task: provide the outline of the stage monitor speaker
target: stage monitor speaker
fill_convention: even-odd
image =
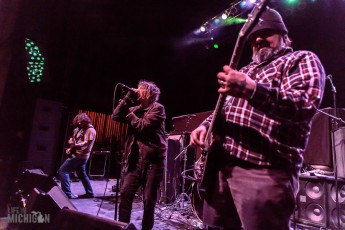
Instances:
[[[337,183],[337,190],[336,187],[334,179],[329,181],[327,181],[328,203],[328,208],[329,228],[332,229],[345,229],[345,180],[338,180]]]
[[[52,230],[70,229],[95,230],[136,230],[136,228],[131,222],[130,224],[112,220],[107,218],[100,217],[84,213],[73,210],[63,209],[59,213],[52,226]]]
[[[34,187],[38,188],[43,191],[46,192],[50,191],[54,186],[58,186],[57,182],[51,177],[46,174],[40,169],[26,169],[21,173],[16,181],[16,187],[17,191],[20,190],[25,194],[30,194]]]
[[[326,192],[325,180],[314,177],[300,177],[299,184],[299,190],[297,196],[297,206],[293,218],[292,218],[295,222],[300,223],[308,224],[314,226],[323,227],[327,227],[327,217],[326,196]]]
[[[28,199],[25,207],[25,211],[31,218],[27,218],[21,225],[20,223],[19,229],[24,230],[50,229],[59,212],[63,209],[78,210],[74,205],[62,191],[58,186],[54,186],[51,190],[47,192],[47,193],[38,188],[34,188],[31,193]],[[35,221],[32,220],[33,216],[36,216]]]
[[[45,192],[35,187],[31,193],[26,206],[26,211],[30,212],[34,210],[36,211],[40,211],[42,213],[48,213],[54,216],[58,213],[61,209],[66,208],[73,210],[77,210],[77,209],[74,205],[64,193],[60,188],[59,186],[54,186],[49,192]]]

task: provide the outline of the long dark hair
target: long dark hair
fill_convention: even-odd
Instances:
[[[148,100],[149,98],[149,103],[151,104],[159,100],[160,93],[160,89],[158,87],[155,83],[151,81],[141,80],[140,82],[139,80],[138,86],[142,86],[147,91],[144,94],[144,95]]]

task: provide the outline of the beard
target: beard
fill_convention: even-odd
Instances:
[[[275,54],[274,49],[270,47],[263,47],[257,52],[252,55],[252,61],[258,64],[269,59],[270,58]]]

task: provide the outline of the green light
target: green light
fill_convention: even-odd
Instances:
[[[292,6],[297,4],[298,0],[286,0],[286,2],[287,4]]]
[[[218,47],[220,46],[216,43],[212,46],[216,49],[220,48]]]
[[[248,19],[238,18],[233,17],[229,17],[225,20],[224,24],[226,25],[241,24],[245,23],[247,20]]]
[[[25,40],[25,47],[27,59],[27,76],[29,80],[29,82],[41,82],[41,78],[43,75],[45,60],[42,54],[41,54],[39,46],[37,46],[34,42],[27,38]]]

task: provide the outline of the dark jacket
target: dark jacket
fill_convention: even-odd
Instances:
[[[141,105],[137,106],[129,107],[130,101],[123,99],[114,110],[112,114],[112,120],[121,122],[125,122],[129,125],[128,134],[125,142],[124,151],[124,155],[127,159],[123,162],[128,165],[128,159],[132,154],[139,155],[145,160],[152,161],[163,160],[166,155],[167,149],[167,143],[165,131],[165,123],[166,115],[164,106],[157,102],[155,102],[148,107],[144,109]]]

